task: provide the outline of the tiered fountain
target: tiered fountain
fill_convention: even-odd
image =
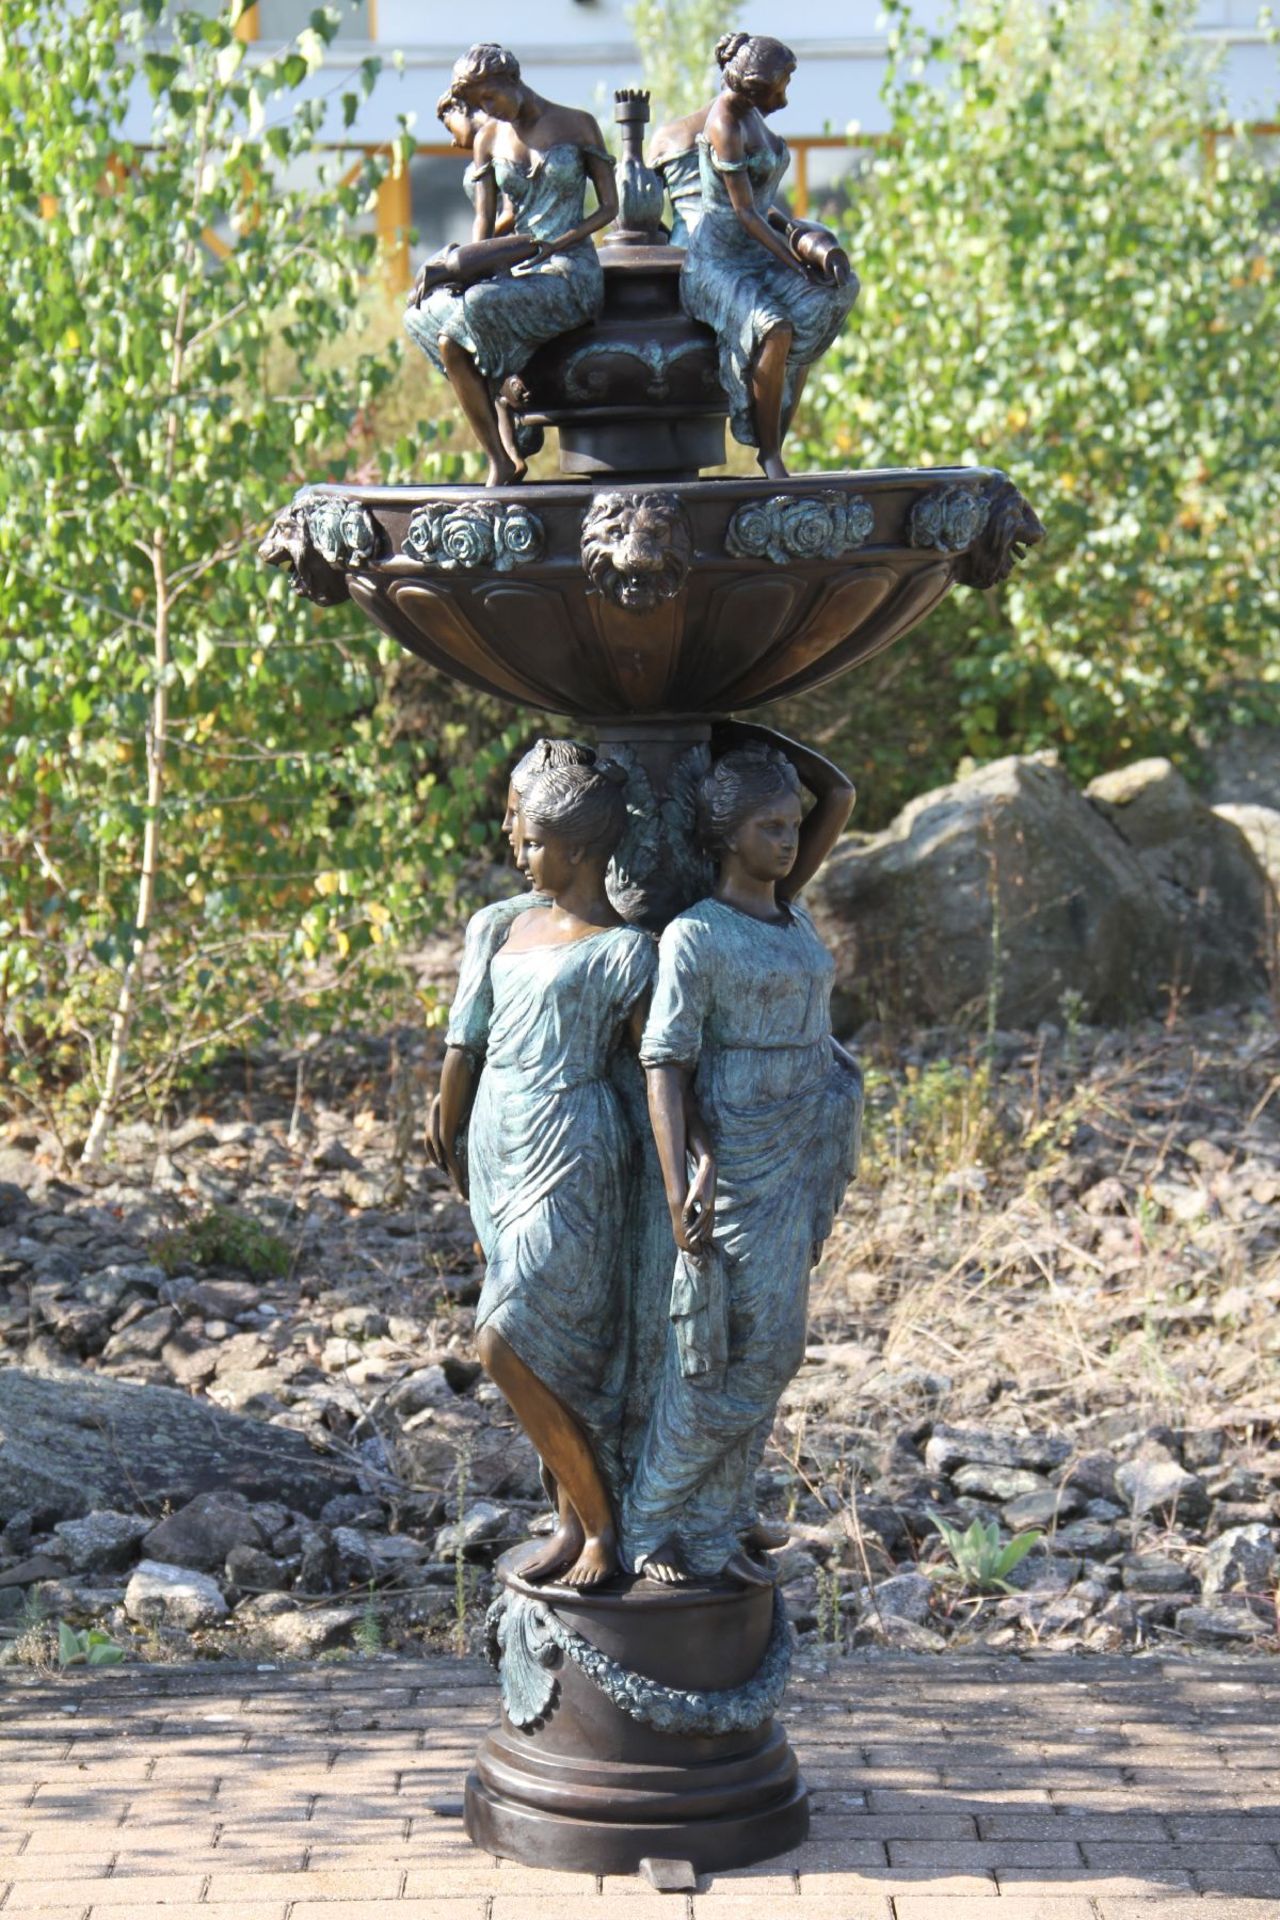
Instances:
[[[618,97],[620,219],[599,250],[605,293],[596,319],[544,342],[496,392],[522,445],[556,427],[563,478],[540,484],[306,488],[279,517],[262,551],[320,606],[352,599],[378,627],[445,675],[518,705],[567,717],[594,733],[599,755],[626,767],[632,828],[612,895],[626,919],[655,932],[706,889],[707,867],[693,841],[694,793],[710,763],[714,722],[832,679],[903,637],[956,586],[995,587],[1042,530],[1016,489],[998,470],[941,467],[748,478],[700,475],[723,460],[728,402],[720,381],[717,336],[681,307],[682,250],[666,243],[661,184],[639,155],[647,101],[630,93]],[[468,1830],[482,1847],[534,1863],[599,1872],[635,1871],[643,1860],[685,1863],[685,1872],[739,1865],[792,1847],[807,1831],[807,1800],[785,1737],[772,1718],[786,1674],[786,1619],[768,1586],[716,1582],[670,1587],[626,1573],[589,1592],[526,1583],[508,1560],[498,1638],[505,1711],[468,1784]],[[471,99],[519,134],[549,105],[509,82]]]

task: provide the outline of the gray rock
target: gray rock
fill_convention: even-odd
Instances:
[[[1280,895],[1280,809],[1274,806],[1226,804],[1215,807],[1213,812],[1242,835],[1267,878],[1273,893]]]
[[[113,1335],[104,1349],[103,1358],[107,1362],[157,1359],[177,1324],[178,1316],[173,1307],[163,1306],[141,1316]]]
[[[1059,1488],[1048,1487],[1041,1491],[1029,1491],[1008,1500],[1002,1509],[1002,1518],[1006,1526],[1015,1532],[1032,1528],[1057,1529],[1083,1506],[1083,1497],[1071,1486]]]
[[[145,1559],[135,1571],[125,1592],[125,1612],[139,1624],[173,1626],[190,1630],[219,1624],[228,1614],[228,1605],[218,1585],[205,1574],[185,1568]]]
[[[313,1165],[319,1170],[332,1172],[359,1171],[361,1163],[339,1139],[335,1137],[322,1144],[313,1155]]]
[[[1119,1552],[1123,1544],[1124,1535],[1111,1521],[1085,1517],[1059,1527],[1053,1541],[1054,1550],[1074,1553],[1090,1559],[1105,1559]]]
[[[289,1584],[288,1571],[283,1562],[249,1545],[239,1545],[232,1548],[226,1558],[225,1573],[229,1582],[243,1593],[270,1593],[284,1590]]]
[[[202,1493],[154,1527],[143,1544],[148,1558],[212,1573],[222,1570],[232,1549],[243,1546],[260,1549],[266,1544],[242,1494],[216,1490]]]
[[[1207,751],[1206,760],[1211,798],[1214,803],[1252,804],[1280,810],[1280,727],[1254,725],[1234,728]]]
[[[54,1530],[66,1550],[70,1569],[76,1572],[111,1572],[123,1570],[132,1563],[140,1542],[150,1530],[152,1523],[146,1516],[99,1510],[82,1518],[59,1522]]]
[[[354,1607],[330,1607],[312,1610],[295,1610],[279,1613],[262,1621],[262,1636],[285,1657],[309,1657],[341,1646],[350,1645],[361,1616],[361,1609]]]
[[[1132,1514],[1139,1517],[1147,1514],[1172,1512],[1178,1520],[1189,1525],[1199,1525],[1207,1518],[1211,1504],[1204,1482],[1171,1459],[1137,1459],[1118,1468],[1116,1478],[1118,1488]]]
[[[11,1227],[30,1203],[22,1187],[4,1178],[0,1183],[0,1227]]]
[[[1196,1583],[1193,1575],[1185,1566],[1165,1555],[1150,1553],[1126,1555],[1121,1564],[1122,1583],[1126,1591],[1142,1594],[1163,1594],[1184,1592],[1194,1589]]]
[[[1178,1610],[1175,1617],[1176,1630],[1185,1637],[1201,1643],[1220,1645],[1252,1641],[1274,1631],[1274,1627],[1256,1616],[1246,1608],[1227,1607],[1189,1606]]]
[[[449,1404],[455,1399],[455,1390],[442,1366],[433,1365],[413,1372],[391,1389],[387,1397],[388,1406],[403,1418],[409,1418],[429,1407]]]
[[[853,1647],[876,1645],[912,1653],[940,1653],[946,1651],[947,1641],[942,1634],[924,1624],[888,1613],[877,1615],[869,1610],[856,1624],[851,1637]]]
[[[874,1612],[877,1607],[881,1613],[919,1624],[927,1623],[935,1584],[923,1574],[903,1573],[879,1582],[872,1590],[862,1586],[854,1595],[844,1595],[844,1600],[855,1600],[859,1612]]]
[[[219,1352],[217,1345],[184,1328],[179,1328],[161,1349],[160,1359],[178,1384],[185,1387],[197,1387],[205,1385],[213,1378],[216,1371]]]
[[[1067,1462],[1056,1477],[1061,1485],[1072,1487],[1088,1501],[1101,1499],[1114,1503],[1118,1502],[1116,1475],[1117,1462],[1112,1454],[1100,1450],[1087,1453]]]
[[[1053,1491],[1041,1475],[1025,1468],[999,1466],[982,1463],[970,1463],[957,1468],[951,1476],[953,1485],[957,1492],[970,1498],[994,1501],[998,1503],[1013,1502],[1021,1496],[1048,1496],[1053,1499]]]
[[[388,1324],[386,1316],[374,1307],[356,1305],[344,1308],[334,1314],[331,1323],[332,1330],[335,1335],[354,1340],[380,1338],[388,1333]]]
[[[512,1538],[512,1517],[510,1509],[490,1501],[481,1500],[470,1505],[459,1521],[441,1528],[435,1537],[434,1554],[437,1560],[455,1560],[460,1551],[464,1559],[473,1558],[490,1559],[495,1546]]]
[[[837,987],[834,1006],[837,1028],[848,1031],[888,1009],[896,1016],[942,1023],[988,1005],[996,946],[994,901],[999,898],[998,1020],[1003,1027],[1029,1026],[1058,1015],[1064,992],[1077,993],[1085,1019],[1121,1018],[1150,1003],[1164,976],[1170,927],[1161,894],[1138,857],[1048,756],[1009,757],[910,803],[885,832],[843,840],[810,891],[821,932],[836,953]]]
[[[250,1281],[225,1279],[199,1281],[185,1293],[184,1304],[189,1311],[213,1319],[235,1320],[240,1316],[253,1310],[259,1303],[261,1296],[260,1289]]]
[[[1241,1592],[1264,1601],[1275,1594],[1277,1556],[1273,1537],[1267,1525],[1253,1524],[1224,1532],[1206,1549],[1201,1574],[1201,1589],[1205,1600],[1212,1600],[1229,1593]]]
[[[47,1511],[51,1521],[103,1509],[123,1511],[135,1504],[183,1503],[201,1490],[234,1488],[252,1497],[281,1499],[300,1511],[315,1511],[336,1493],[352,1488],[352,1476],[323,1459],[299,1435],[217,1410],[174,1389],[133,1385],[77,1370],[46,1378],[23,1368],[0,1368],[0,1517],[26,1508]]]
[[[1172,936],[1166,947],[1159,976],[1160,985],[1179,987],[1195,1005],[1214,1006],[1252,994],[1267,981],[1268,883],[1257,858],[1241,830],[1200,801],[1177,770],[1167,759],[1148,759],[1096,779],[1086,789],[1087,799],[1109,820],[1137,856],[1160,898],[1162,916]]]
[[[963,1429],[936,1422],[925,1448],[925,1463],[928,1474],[950,1476],[956,1468],[969,1464],[1026,1470],[1042,1474],[1062,1465],[1070,1455],[1070,1443],[1055,1436],[989,1429]]]

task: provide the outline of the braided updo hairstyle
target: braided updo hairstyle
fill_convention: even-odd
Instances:
[[[536,776],[522,796],[522,811],[527,835],[535,836],[538,828],[593,854],[611,854],[621,839],[628,821],[624,793],[627,776],[621,767],[607,762],[594,766],[572,765],[551,768]]]
[[[792,763],[777,749],[762,742],[733,749],[717,760],[700,784],[698,798],[698,834],[704,849],[715,856],[724,853],[733,834],[752,813],[784,794],[801,795],[801,783]]]
[[[514,54],[496,43],[476,43],[454,63],[449,91],[464,96],[467,88],[481,81],[518,85],[521,77],[519,61]]]
[[[726,85],[736,92],[750,91],[752,83],[776,78],[782,71],[793,71],[798,62],[791,49],[775,38],[736,32],[724,35],[716,45],[715,58],[723,74]]]
[[[509,783],[522,800],[536,778],[547,771],[571,767],[591,767],[596,760],[594,749],[576,741],[553,738],[540,738],[519,760],[510,773]]]

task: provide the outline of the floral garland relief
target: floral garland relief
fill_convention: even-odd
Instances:
[[[766,500],[750,500],[739,507],[731,519],[725,539],[726,552],[735,557],[766,559],[780,566],[794,560],[834,559],[865,544],[874,529],[874,511],[869,501],[860,495],[845,496],[833,490],[810,496],[777,495]]]
[[[759,1668],[749,1681],[736,1688],[688,1691],[670,1688],[622,1666],[561,1620],[548,1603],[508,1590],[491,1605],[486,1622],[486,1654],[500,1672],[504,1707],[511,1724],[525,1729],[545,1719],[558,1700],[559,1683],[555,1670],[567,1658],[622,1712],[657,1731],[688,1735],[711,1735],[754,1730],[772,1716],[783,1696],[791,1665],[792,1635],[781,1593],[775,1590],[773,1619],[769,1640]]]
[[[546,547],[545,532],[540,518],[522,505],[493,505],[475,500],[457,504],[433,503],[419,509],[413,514],[404,542],[405,551],[426,565],[448,571],[491,567],[500,573],[541,559]]]

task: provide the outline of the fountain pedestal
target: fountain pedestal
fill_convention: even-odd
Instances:
[[[644,1860],[686,1861],[696,1872],[715,1872],[765,1859],[800,1844],[809,1828],[807,1793],[785,1734],[772,1717],[786,1679],[789,1651],[785,1613],[771,1588],[716,1586],[669,1589],[643,1579],[619,1580],[603,1593],[524,1584],[513,1565],[519,1551],[498,1563],[502,1593],[490,1616],[503,1678],[503,1717],[481,1746],[466,1788],[466,1832],[484,1850],[528,1864],[593,1873],[633,1874]]]

